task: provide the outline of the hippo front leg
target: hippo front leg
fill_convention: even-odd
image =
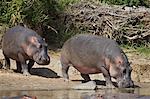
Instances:
[[[22,70],[21,66],[21,63],[18,61],[16,61],[17,68],[17,72],[21,73],[21,68]]]
[[[18,57],[20,61],[23,75],[28,76],[31,74],[28,72],[28,64],[27,66],[26,61],[23,56],[23,55],[19,53],[18,56]]]
[[[25,63],[21,63],[22,71],[23,75],[25,76],[29,76],[30,74],[28,71],[28,65],[26,63],[25,61]]]
[[[106,87],[111,88],[115,88],[115,87],[112,82],[111,79],[111,77],[108,70],[107,70],[105,66],[99,66],[99,67],[102,72],[106,82]]]
[[[21,64],[22,70],[23,75],[25,76],[29,76],[30,74],[28,71],[28,65],[25,63],[27,62]]]

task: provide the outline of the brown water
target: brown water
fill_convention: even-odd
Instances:
[[[150,88],[136,88],[134,89],[111,89],[95,90],[60,90],[62,89],[58,90],[48,90],[32,91],[33,90],[27,91],[21,91],[9,90],[11,91],[7,90],[2,90],[0,91],[0,95],[1,99],[3,98],[1,97],[9,96],[7,97],[19,96],[23,95],[36,96],[37,98],[38,99],[150,99]],[[97,97],[98,95],[102,96],[103,94],[103,98],[101,97]]]

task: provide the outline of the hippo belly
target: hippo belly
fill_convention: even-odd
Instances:
[[[81,66],[74,66],[74,68],[76,68],[80,73],[85,74],[92,74],[101,73],[101,70],[95,67]]]

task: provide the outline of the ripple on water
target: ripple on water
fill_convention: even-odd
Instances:
[[[46,91],[48,90],[34,91],[17,91],[11,90],[13,91],[2,90],[0,91],[0,95],[1,99],[6,96],[9,97],[20,96],[25,95],[32,96],[36,96],[37,98],[38,99],[150,99],[150,88],[133,88],[135,89],[131,88],[133,89],[112,89],[90,90],[52,90]]]

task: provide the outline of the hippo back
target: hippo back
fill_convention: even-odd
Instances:
[[[80,34],[81,35],[77,35],[74,37],[65,42],[65,43],[62,49],[62,53],[64,57],[68,58],[68,60],[69,60],[74,63],[74,62],[77,63],[81,63],[87,65],[95,65],[98,63],[96,62],[102,61],[105,59],[103,58],[113,54],[116,55],[120,53],[121,49],[119,48],[117,43],[113,40],[102,37],[99,37],[94,35],[90,35]]]

